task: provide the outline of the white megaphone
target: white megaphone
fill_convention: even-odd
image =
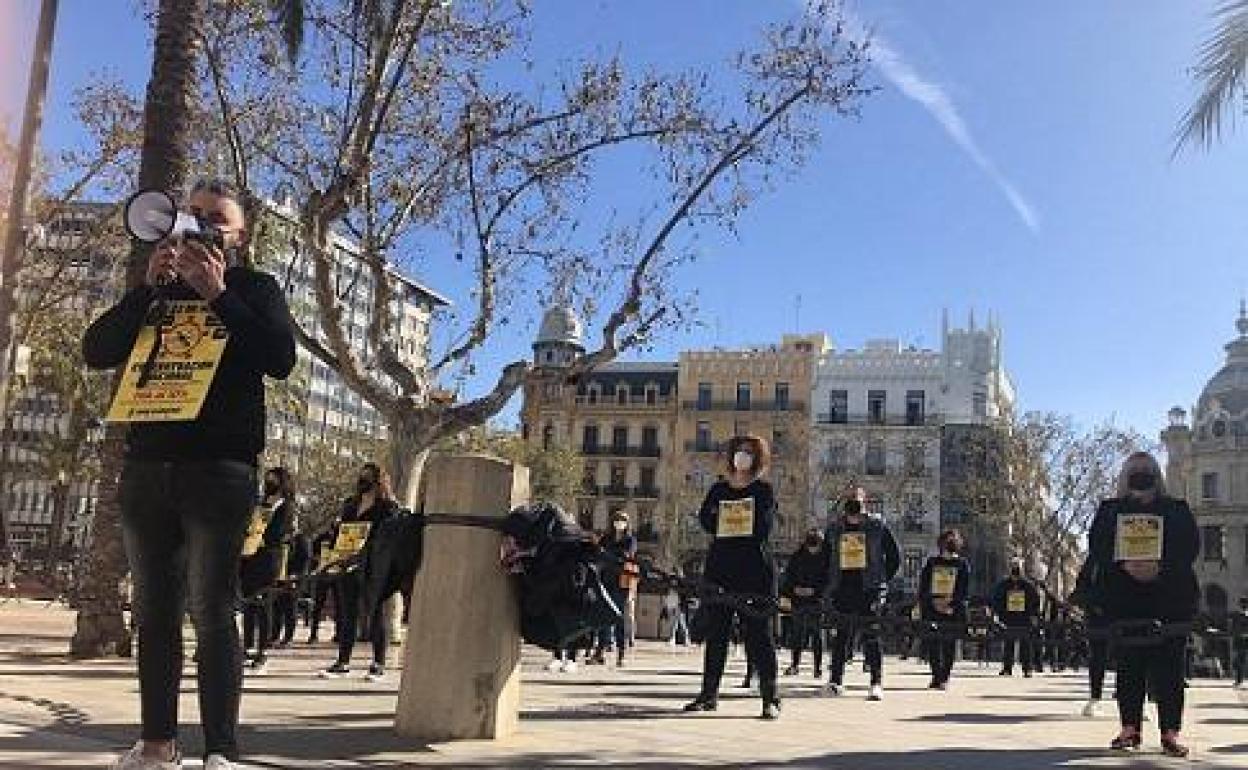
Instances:
[[[201,227],[195,217],[179,211],[173,197],[165,191],[152,189],[141,191],[133,195],[125,204],[124,219],[126,229],[130,236],[145,243],[157,243],[167,238],[200,233]]]

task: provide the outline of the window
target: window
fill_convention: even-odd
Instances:
[[[598,400],[599,392],[597,385],[594,385],[589,388],[588,395],[588,403],[592,405],[597,404]]]
[[[713,391],[711,383],[699,383],[698,388],[697,405],[697,409],[702,411],[711,410],[712,406]]]
[[[595,503],[591,500],[583,500],[578,503],[578,511],[577,520],[579,525],[588,532],[593,531],[595,527],[594,517],[595,509]]]
[[[588,494],[596,494],[597,490],[597,466],[593,463],[588,463],[584,466],[582,484],[584,491]]]
[[[912,515],[917,515],[921,517],[925,514],[925,499],[923,493],[908,493],[906,496],[906,513]]]
[[[629,402],[629,393],[627,387],[622,387],[617,390],[617,400],[619,405],[627,405]]]
[[[1223,527],[1215,525],[1202,526],[1202,544],[1205,561],[1218,562],[1225,560],[1224,533]]]
[[[886,474],[886,451],[883,441],[873,440],[868,443],[866,451],[865,470],[867,475],[882,476]]]
[[[626,467],[622,465],[611,465],[610,474],[612,489],[618,492],[624,488],[626,484]]]
[[[988,413],[987,404],[987,393],[978,391],[972,394],[972,412],[974,417],[981,418],[986,418]]]
[[[830,392],[829,403],[829,422],[836,424],[842,424],[848,422],[848,391],[844,390],[834,390]]]
[[[711,451],[711,430],[709,422],[698,422],[696,428],[695,449],[698,451]]]
[[[598,425],[586,425],[583,430],[583,441],[582,452],[588,454],[596,453],[599,443]]]
[[[828,447],[825,462],[827,472],[835,474],[840,474],[846,471],[848,464],[848,443],[841,441],[832,443]]]
[[[1216,472],[1202,473],[1201,480],[1202,500],[1218,500],[1218,475]]]
[[[642,447],[647,450],[654,451],[658,449],[658,431],[657,427],[649,426],[645,426],[642,432]]]
[[[903,569],[903,577],[907,584],[912,586],[916,585],[921,574],[925,559],[925,553],[920,549],[912,549],[905,550]]]
[[[882,499],[878,498],[868,498],[865,503],[865,509],[868,515],[873,517],[880,518],[884,517],[884,503]]]
[[[925,391],[921,390],[909,390],[906,394],[906,423],[911,426],[922,425],[925,420]]]
[[[656,468],[652,466],[645,466],[640,469],[640,478],[639,485],[642,490],[648,491],[652,491],[656,489]]]
[[[543,449],[548,450],[552,448],[554,440],[554,429],[552,425],[548,424],[544,428],[542,441],[543,445]]]
[[[646,391],[646,401],[647,405],[657,405],[658,392],[657,389],[653,387],[649,387]]]
[[[739,420],[734,422],[733,427],[733,437],[749,435],[749,430],[748,423]]]
[[[910,444],[905,447],[905,470],[908,475],[922,475],[925,471],[926,448],[924,444],[918,443]]]
[[[751,407],[751,389],[749,383],[737,383],[736,409],[741,410],[749,410]]]
[[[628,443],[628,430],[627,426],[616,426],[613,428],[612,443],[613,450],[618,454],[622,454],[627,451]]]
[[[788,383],[783,382],[775,384],[775,409],[778,411],[788,411],[789,407],[790,387]]]
[[[885,422],[886,408],[886,392],[881,390],[870,390],[868,393],[868,400],[867,405],[869,422],[873,424],[882,424]]]

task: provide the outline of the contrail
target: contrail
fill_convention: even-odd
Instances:
[[[1000,190],[1025,225],[1034,232],[1039,232],[1040,222],[1037,211],[980,147],[953,101],[943,87],[920,74],[894,45],[877,33],[870,32],[855,14],[844,7],[843,16],[847,28],[861,39],[870,39],[871,59],[882,75],[905,96],[922,106],[937,122],[951,139],[989,178]]]

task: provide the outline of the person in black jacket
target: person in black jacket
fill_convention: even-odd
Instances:
[[[828,602],[841,614],[860,617],[883,616],[889,583],[900,569],[901,555],[897,542],[884,520],[866,516],[861,492],[843,502],[841,518],[830,523],[825,537],[828,554],[828,581],[825,589]],[[833,647],[828,695],[839,696],[843,693],[844,669],[858,634],[854,627],[839,627]],[[869,701],[883,700],[883,657],[880,639],[876,635],[864,632],[862,641],[866,665],[870,673]]]
[[[1041,596],[1035,585],[1024,576],[1022,560],[1013,560],[1009,576],[997,584],[993,592],[993,608],[998,618],[1005,627],[1002,676],[1012,676],[1017,648],[1025,678],[1032,677],[1035,651],[1034,637],[1041,606]]]
[[[1235,679],[1234,688],[1239,689],[1246,689],[1245,681],[1248,677],[1248,597],[1240,597],[1238,611],[1231,615],[1229,621],[1229,631],[1234,652],[1233,659],[1233,667]]]
[[[244,645],[255,651],[245,665],[255,673],[262,673],[267,665],[267,649],[271,643],[274,620],[274,596],[285,556],[283,547],[288,538],[294,514],[294,503],[289,473],[282,467],[266,470],[263,491],[264,496],[260,507],[267,519],[261,543],[254,553],[243,555],[240,565],[243,605]]]
[[[366,677],[369,681],[378,681],[384,676],[387,650],[389,645],[389,625],[386,621],[383,602],[369,600],[372,606],[364,607],[366,578],[369,568],[369,554],[376,531],[381,523],[401,513],[400,507],[394,498],[387,474],[377,463],[367,463],[362,467],[357,480],[357,494],[346,501],[335,531],[335,541],[344,524],[369,523],[369,532],[357,558],[344,563],[335,584],[337,588],[336,621],[339,652],[335,663],[318,674],[323,678],[333,678],[348,675],[361,614],[366,618],[373,649],[373,659]]]
[[[615,649],[617,667],[623,667],[632,632],[629,605],[635,587],[637,540],[630,530],[630,522],[627,512],[618,511],[612,516],[611,529],[598,541],[602,552],[599,563],[602,582],[612,601],[622,612],[617,623],[599,630],[593,655],[589,662],[596,665],[605,665],[605,650],[610,647]]]
[[[312,599],[310,613],[308,618],[309,636],[305,643],[310,645],[318,643],[319,629],[326,604],[332,596],[335,608],[340,602],[337,589],[337,575],[323,571],[329,564],[322,563],[322,555],[326,548],[332,548],[340,520],[336,516],[327,529],[311,540],[311,557],[310,576]],[[336,627],[331,641],[338,643]]]
[[[822,664],[824,651],[822,618],[818,611],[821,605],[827,581],[827,556],[822,533],[817,529],[812,529],[807,533],[804,543],[790,558],[782,580],[780,595],[790,603],[793,613],[791,640],[792,644],[792,664],[785,672],[786,676],[798,675],[801,656],[806,644],[810,642],[814,661],[814,675],[817,680],[822,678]]]
[[[285,295],[275,279],[242,264],[237,253],[248,237],[248,225],[238,194],[225,182],[196,183],[186,203],[191,214],[221,233],[220,246],[185,238],[160,243],[150,257],[144,281],[93,322],[82,339],[85,363],[92,369],[121,368],[133,354],[151,356],[201,339],[195,331],[165,329],[170,301],[203,307],[214,338],[227,337],[199,411],[184,419],[131,422],[126,441],[126,457],[120,484],[121,525],[134,588],[143,738],[118,764],[177,760],[178,703],[182,668],[182,618],[188,607],[197,637],[199,697],[205,756],[218,763],[238,758],[237,729],[242,683],[242,650],[234,613],[239,590],[239,555],[255,500],[257,463],[264,446],[266,424],[264,378],[286,379],[295,364],[295,338]],[[133,351],[145,327],[156,326],[161,347],[153,351]],[[145,364],[147,371],[159,378],[163,372]]]
[[[1199,531],[1187,502],[1168,496],[1158,461],[1145,451],[1128,456],[1119,475],[1118,497],[1102,502],[1090,528],[1088,559],[1095,563],[1096,577],[1092,590],[1111,624],[1148,621],[1176,624],[1191,622],[1196,613],[1200,594],[1193,565],[1199,553]],[[1190,752],[1179,741],[1184,700],[1184,663],[1186,635],[1174,635],[1149,646],[1116,644],[1117,671],[1116,692],[1122,729],[1110,746],[1118,750],[1139,748],[1145,696],[1150,691],[1156,701],[1163,753],[1182,758]]]
[[[1087,640],[1088,654],[1089,698],[1082,712],[1085,717],[1092,718],[1098,716],[1103,694],[1104,683],[1109,657],[1109,639],[1098,634],[1107,628],[1107,614],[1101,597],[1097,596],[1095,587],[1101,584],[1100,567],[1096,561],[1090,558],[1085,560],[1077,577],[1075,588],[1070,597],[1070,602],[1083,611],[1085,628],[1092,633]]]
[[[919,582],[921,615],[923,620],[939,622],[965,622],[967,618],[967,602],[970,580],[970,565],[961,555],[964,546],[961,534],[954,528],[942,533],[938,539],[938,555],[929,558],[922,571]],[[932,638],[926,645],[932,676],[930,688],[943,690],[948,686],[954,661],[956,642],[951,638]]]
[[[712,539],[703,571],[704,580],[729,592],[774,598],[776,594],[774,562],[769,538],[776,520],[776,501],[773,489],[762,477],[769,465],[770,455],[765,440],[752,436],[738,436],[728,442],[726,456],[729,478],[715,483],[708,492],[699,512],[699,522]],[[718,692],[727,657],[734,611],[725,605],[708,603],[701,607],[706,635],[702,689],[697,698],[685,707],[685,711],[715,711],[718,704]],[[777,688],[777,660],[768,617],[757,617],[739,613],[748,657],[758,671],[763,704],[762,718],[770,720],[779,717],[780,703]]]

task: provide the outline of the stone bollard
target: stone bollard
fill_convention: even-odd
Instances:
[[[437,513],[492,515],[501,519],[514,507],[529,502],[529,468],[485,455],[431,456],[426,465],[425,511],[432,519],[424,534],[423,564],[415,580],[395,727],[400,735],[426,742],[469,739],[498,739],[515,733],[519,724],[521,646],[519,608],[513,580],[499,566],[501,534],[490,529],[435,524]]]

